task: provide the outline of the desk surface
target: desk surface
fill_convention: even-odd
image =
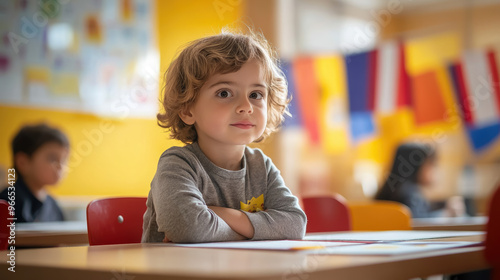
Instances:
[[[457,273],[487,268],[483,255],[483,247],[458,248],[414,254],[385,256],[314,255],[303,251],[293,252],[223,249],[190,248],[174,247],[161,244],[139,244],[69,247],[21,250],[16,250],[16,273],[8,272],[7,254],[0,254],[0,279],[29,279],[35,276],[42,276],[46,279],[135,279],[158,279],[166,277],[170,279],[213,279],[217,278],[236,279],[307,279],[367,279],[405,279],[440,274]],[[449,240],[478,241],[484,239],[483,235],[456,238]]]
[[[83,245],[88,244],[87,226],[86,221],[66,221],[64,222],[51,222],[29,223],[20,223],[16,224],[16,245],[23,247],[49,247],[71,245]]]
[[[484,231],[488,218],[483,216],[478,216],[474,217],[447,217],[425,218],[416,218],[412,219],[412,228],[415,230],[448,230],[471,231]]]

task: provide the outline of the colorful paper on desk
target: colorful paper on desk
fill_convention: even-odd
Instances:
[[[403,254],[416,253],[428,251],[456,248],[479,244],[479,242],[401,242],[399,243],[381,243],[363,244],[355,246],[330,247],[314,251],[315,254],[362,255],[390,255]]]
[[[204,248],[234,249],[244,249],[267,250],[310,250],[340,246],[353,245],[359,245],[359,243],[339,242],[311,241],[289,240],[273,240],[269,241],[248,241],[226,242],[201,243],[193,244],[175,244],[175,246],[187,247]]]
[[[485,232],[479,231],[373,231],[369,232],[349,232],[309,235],[304,238],[304,240],[315,241],[364,241],[385,242],[406,241],[426,239],[430,239],[454,237],[471,236],[483,234]]]

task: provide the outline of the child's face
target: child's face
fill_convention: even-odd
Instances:
[[[249,60],[236,72],[224,74],[216,74],[209,78],[201,89],[197,100],[187,113],[180,114],[183,121],[188,124],[194,124],[198,137],[198,142],[213,145],[246,145],[259,138],[263,133],[267,123],[267,89],[261,64],[256,60]]]
[[[23,176],[29,178],[31,182],[35,182],[38,186],[55,185],[62,177],[64,168],[66,164],[69,152],[68,149],[57,143],[51,142],[43,145],[35,151],[31,158],[25,158],[20,168],[22,167]]]
[[[425,163],[421,166],[418,175],[418,180],[421,185],[428,186],[432,185],[435,180],[435,178],[436,164],[435,159],[427,159]]]

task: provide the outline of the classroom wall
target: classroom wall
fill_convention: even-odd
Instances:
[[[67,134],[71,142],[71,150],[68,174],[56,188],[52,188],[51,192],[57,196],[85,195],[93,197],[118,195],[129,196],[146,196],[149,190],[149,185],[154,175],[159,157],[163,151],[173,145],[182,145],[178,141],[169,140],[167,135],[156,123],[156,119],[108,119],[80,113],[35,108],[11,107],[0,103],[0,163],[5,169],[12,166],[10,142],[14,134],[23,124],[44,121],[60,128]],[[176,52],[182,45],[201,36],[217,33],[223,27],[229,25],[238,26],[238,20],[243,12],[244,1],[231,1],[227,0],[207,1],[198,0],[189,2],[178,0],[157,1],[158,38],[161,61],[160,68],[162,74],[165,70]]]
[[[464,2],[459,3],[455,1],[444,1],[439,5],[432,7],[424,7],[417,9],[405,9],[399,14],[393,14],[388,21],[387,26],[381,30],[381,40],[398,39],[398,38],[409,39],[445,33],[458,35],[460,52],[467,49],[477,49],[481,50],[492,49],[496,52],[497,65],[500,65],[500,38],[497,28],[500,24],[500,3],[488,3],[482,4],[478,3],[472,6],[463,6]],[[448,135],[448,141],[440,146],[440,165],[449,177],[443,181],[439,193],[435,192],[434,196],[441,197],[459,192],[457,178],[461,175],[463,164],[473,164],[473,170],[475,174],[474,185],[474,192],[477,202],[478,212],[484,213],[491,193],[500,180],[498,173],[500,166],[498,160],[500,156],[500,139],[483,152],[477,155],[471,154],[466,134],[464,131]]]
[[[421,126],[415,125],[413,120],[406,123],[403,114],[395,116],[378,116],[379,135],[338,152],[334,155],[327,155],[322,151],[315,151],[307,143],[296,140],[304,138],[305,131],[294,131],[291,138],[282,137],[281,154],[283,164],[281,170],[289,187],[298,190],[300,195],[309,195],[329,193],[339,193],[351,200],[363,200],[368,199],[361,188],[360,181],[367,181],[372,184],[375,179],[379,186],[384,182],[392,164],[395,146],[403,141],[423,141],[432,145],[438,150],[439,160],[437,184],[429,193],[431,199],[443,199],[452,195],[463,193],[460,185],[465,164],[474,164],[477,174],[483,175],[493,170],[490,166],[500,167],[497,162],[500,155],[500,141],[476,155],[471,149],[468,137],[461,123],[456,123],[451,119],[447,119],[445,123],[438,122]],[[446,34],[458,34],[458,40],[445,48],[440,52],[460,52],[464,46],[483,50],[490,46],[500,54],[500,36],[494,32],[493,26],[498,26],[499,22],[500,5],[484,5],[473,8],[456,8],[464,2],[448,1],[439,1],[443,6],[431,5],[414,5],[407,8],[407,3],[400,3],[403,9],[395,14],[387,15],[387,7],[366,11],[368,19],[380,24],[380,42],[392,39],[427,39],[432,36]],[[486,180],[475,181],[476,195],[482,197],[488,196],[498,177],[491,173]],[[290,147],[294,147],[295,153],[290,153]],[[305,147],[302,152],[296,147]]]

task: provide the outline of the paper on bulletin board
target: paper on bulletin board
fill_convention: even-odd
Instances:
[[[159,76],[159,55],[156,39],[155,2],[147,0],[128,0],[121,1],[53,1],[57,11],[53,12],[49,11],[51,18],[42,24],[35,25],[31,20],[34,14],[48,13],[35,1],[25,1],[20,4],[8,1],[0,6],[0,32],[1,38],[9,38],[9,33],[15,33],[20,43],[0,44],[0,82],[2,86],[0,93],[0,102],[20,106],[41,107],[76,111],[114,118],[122,118],[137,117],[154,118],[158,108]]]
[[[50,70],[45,67],[34,67],[26,67],[24,72],[25,76],[24,75],[26,89],[23,91],[26,92],[26,100],[31,103],[41,102],[50,98],[50,94],[48,90],[49,81],[50,77]]]

